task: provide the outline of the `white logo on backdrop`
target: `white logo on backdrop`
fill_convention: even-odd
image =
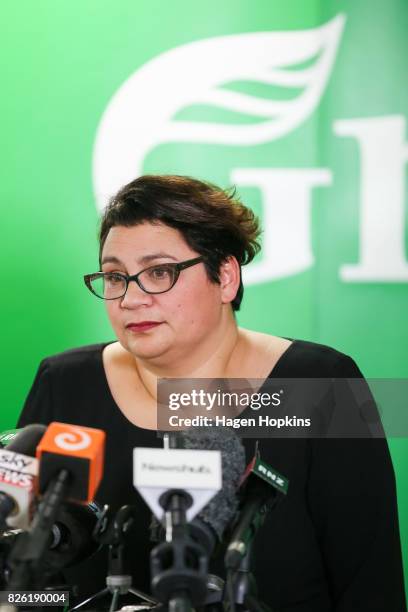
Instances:
[[[333,68],[346,17],[340,14],[323,26],[304,31],[262,32],[224,36],[196,41],[167,51],[142,66],[119,89],[110,101],[99,125],[94,152],[94,184],[99,209],[122,186],[142,173],[145,156],[156,146],[169,142],[218,144],[248,147],[272,141],[285,136],[304,122],[318,105]],[[354,137],[360,145],[362,174],[360,191],[362,195],[359,238],[359,263],[340,267],[340,276],[345,281],[394,282],[408,279],[408,266],[405,260],[403,178],[406,154],[404,117],[369,118],[335,121],[334,130],[337,135]],[[257,187],[262,197],[264,234],[262,260],[244,268],[243,275],[246,285],[281,278],[304,271],[314,263],[311,240],[311,210],[313,189],[332,184],[332,172],[327,168],[249,168],[233,168],[229,179],[238,187]],[[205,105],[254,117],[257,123],[243,124],[216,123],[175,118],[178,112],[195,105]],[[299,91],[297,96],[288,100],[269,99],[227,89],[233,81],[245,81]],[[381,128],[388,123],[393,126],[392,139]],[[375,148],[374,154],[367,146],[368,142]],[[393,194],[391,205],[386,193]]]
[[[332,68],[345,18],[341,15],[319,28],[304,31],[262,32],[224,36],[196,41],[167,51],[142,66],[120,87],[111,100],[99,125],[94,154],[94,180],[99,206],[104,207],[107,199],[122,186],[141,173],[144,159],[148,152],[159,144],[170,142],[189,142],[248,146],[267,142],[285,135],[307,118],[318,104]],[[174,115],[181,109],[192,104],[208,104],[262,118],[258,124],[240,125],[174,120]],[[288,88],[301,88],[301,92],[294,100],[272,100],[227,90],[222,87],[233,80],[247,80]],[[314,59],[312,65],[302,69],[295,66]]]
[[[56,436],[54,441],[57,447],[68,451],[83,450],[87,448],[91,445],[91,438],[89,434],[80,429],[76,428],[72,428],[73,432],[65,432],[61,433]]]

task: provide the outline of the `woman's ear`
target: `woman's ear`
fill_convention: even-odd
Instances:
[[[221,298],[223,303],[228,303],[233,301],[236,296],[241,281],[240,268],[237,259],[233,256],[229,256],[221,263],[219,271],[219,281],[221,289]]]

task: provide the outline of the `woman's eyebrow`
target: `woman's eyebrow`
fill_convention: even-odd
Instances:
[[[156,259],[160,259],[165,258],[171,259],[175,261],[178,261],[178,259],[171,255],[163,252],[160,252],[149,255],[143,256],[142,258],[138,259],[138,263],[143,264],[148,263]]]
[[[157,259],[167,258],[178,262],[178,259],[171,255],[163,252],[159,252],[147,255],[146,255],[138,259],[137,262],[142,265],[148,263]],[[101,265],[108,263],[113,263],[117,264],[124,265],[121,260],[114,256],[104,256],[101,262]]]
[[[102,258],[101,265],[105,264],[106,263],[115,263],[123,265],[122,264],[122,262],[117,258],[113,256],[106,256]]]

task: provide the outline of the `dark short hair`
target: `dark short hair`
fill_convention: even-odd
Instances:
[[[257,240],[260,234],[259,223],[254,213],[237,198],[235,189],[224,190],[210,183],[185,176],[169,175],[144,175],[124,186],[110,201],[103,214],[99,232],[99,263],[107,234],[113,226],[131,227],[145,222],[152,223],[161,223],[179,231],[189,246],[203,257],[208,278],[215,283],[219,283],[220,264],[230,256],[235,256],[240,266],[250,263],[261,248]],[[243,294],[243,286],[241,278],[239,288],[231,305],[234,311],[239,310]]]

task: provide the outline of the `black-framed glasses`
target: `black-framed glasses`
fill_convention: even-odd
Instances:
[[[117,272],[98,272],[84,276],[85,284],[92,293],[101,299],[110,300],[122,298],[126,293],[128,286],[131,281],[135,281],[140,288],[145,292],[149,294],[160,294],[168,291],[174,286],[177,281],[181,271],[197,264],[203,261],[203,257],[200,256],[183,262],[158,264],[147,268],[134,275],[130,276]]]

